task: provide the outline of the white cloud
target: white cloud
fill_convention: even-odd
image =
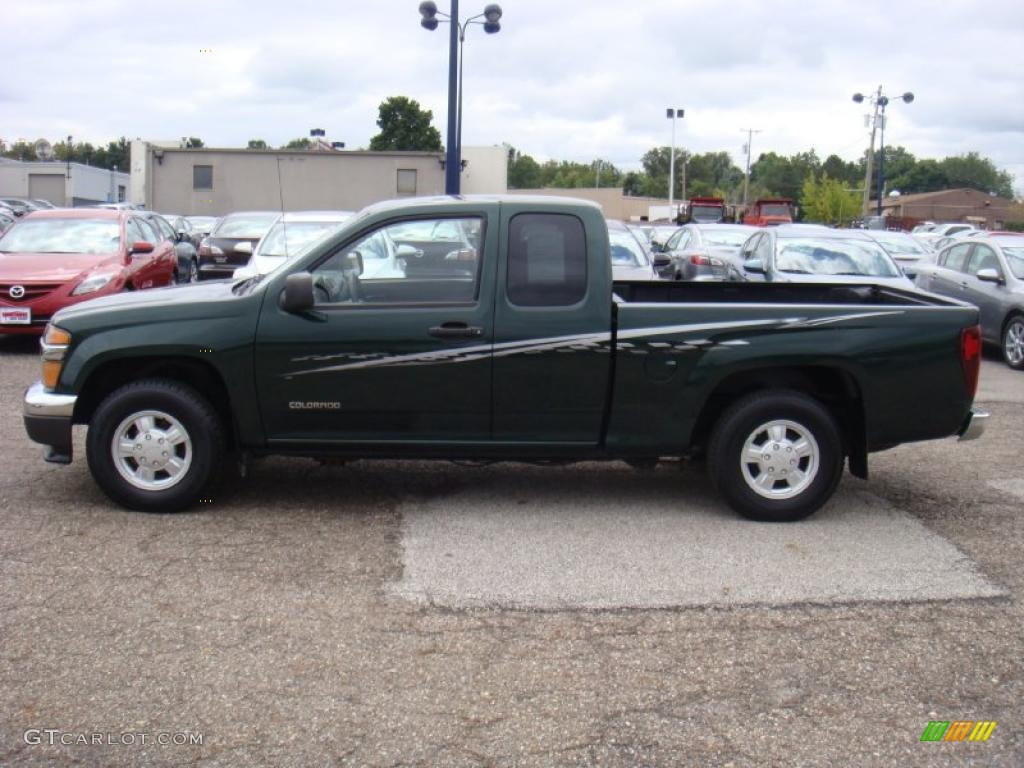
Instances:
[[[646,149],[670,141],[665,107],[686,108],[676,141],[694,151],[727,150],[738,162],[744,127],[760,128],[753,150],[789,153],[814,147],[822,157],[834,152],[850,160],[862,154],[867,141],[860,107],[849,100],[853,91],[871,92],[880,82],[893,97],[908,88],[918,96],[913,104],[892,103],[886,140],[925,158],[977,150],[1024,181],[1024,84],[1016,64],[1024,39],[1024,6],[1012,0],[994,0],[982,9],[968,1],[924,2],[745,0],[717,6],[674,0],[639,0],[634,4],[596,0],[585,4],[506,0],[502,33],[489,37],[477,26],[467,33],[463,141],[467,144],[509,143],[540,158],[589,160],[599,155],[625,168],[636,167]],[[1,139],[74,136],[99,144],[120,135],[152,137],[200,136],[210,145],[241,145],[255,137],[277,145],[319,126],[351,147],[365,146],[376,131],[376,106],[389,95],[407,95],[434,111],[435,123],[444,136],[447,106],[447,26],[430,33],[420,28],[416,0],[319,2],[253,0],[153,2],[146,0],[50,0],[4,8],[6,80],[0,87]],[[463,18],[481,10],[485,2],[462,1]]]

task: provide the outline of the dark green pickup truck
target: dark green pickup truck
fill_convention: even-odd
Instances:
[[[607,226],[598,207],[571,199],[508,197],[418,199],[372,206],[349,221],[343,229],[264,277],[124,294],[78,305],[56,314],[43,341],[43,379],[25,394],[25,422],[30,438],[47,446],[48,461],[72,461],[72,424],[88,424],[87,457],[92,476],[113,500],[138,510],[175,511],[205,496],[229,454],[243,462],[266,453],[341,458],[394,457],[543,461],[619,459],[644,467],[664,457],[702,456],[720,493],[740,513],[759,520],[794,520],[812,513],[832,495],[847,460],[852,474],[867,477],[867,453],[910,441],[981,434],[984,415],[971,410],[980,363],[977,309],[948,299],[873,285],[612,283]]]

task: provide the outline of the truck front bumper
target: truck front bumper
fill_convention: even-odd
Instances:
[[[989,412],[972,409],[968,414],[958,433],[960,441],[966,441],[976,439],[982,435],[984,431],[986,422],[989,417]]]
[[[36,382],[25,392],[23,416],[26,430],[30,439],[47,447],[47,451],[44,457],[47,462],[66,464],[72,461],[72,418],[77,397],[73,395],[62,395],[46,391],[42,382]]]

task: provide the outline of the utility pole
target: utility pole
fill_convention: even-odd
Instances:
[[[866,167],[862,207],[862,215],[866,219],[869,214],[869,208],[874,148],[876,132],[878,121],[879,103],[881,99],[882,90],[882,86],[879,85],[876,96],[872,100],[874,104],[874,111],[872,116],[870,116],[871,130],[869,148],[866,157]]]
[[[748,140],[745,145],[746,161],[746,165],[744,182],[743,201],[744,211],[748,202],[749,176],[750,172],[750,161],[752,150],[752,138],[753,134],[762,132],[760,129],[755,129],[745,128],[747,129],[740,129],[748,134]]]

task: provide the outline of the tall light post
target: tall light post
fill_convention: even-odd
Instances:
[[[666,117],[671,120],[672,124],[670,156],[669,195],[669,209],[673,219],[678,218],[675,214],[674,191],[675,167],[676,118],[683,118],[685,110],[680,109],[666,108]]]
[[[869,202],[871,187],[871,180],[876,130],[880,132],[880,148],[879,169],[877,185],[876,215],[881,216],[883,207],[884,181],[884,139],[885,109],[889,102],[889,98],[883,94],[881,84],[876,92],[866,97],[858,92],[853,95],[852,100],[859,104],[868,99],[873,107],[873,114],[865,118],[870,122],[871,130],[869,147],[866,159],[865,179],[863,197],[863,215],[867,217],[869,210]],[[904,103],[910,104],[915,98],[912,92],[907,91],[900,97]]]
[[[462,48],[465,38],[465,33],[470,24],[480,24],[489,35],[500,31],[501,7],[497,4],[488,4],[481,13],[462,22],[459,19],[458,0],[451,0],[450,15],[439,11],[435,2],[431,0],[420,2],[421,27],[433,32],[442,21],[450,23],[449,54],[448,114],[446,160],[446,194],[457,195],[460,191],[462,100]]]
[[[756,133],[760,133],[761,129],[752,129],[748,128],[740,130],[748,134],[748,142],[744,145],[744,149],[746,156],[746,165],[744,179],[743,200],[744,212],[748,202],[749,179],[750,171],[750,160],[752,152],[752,136]]]

